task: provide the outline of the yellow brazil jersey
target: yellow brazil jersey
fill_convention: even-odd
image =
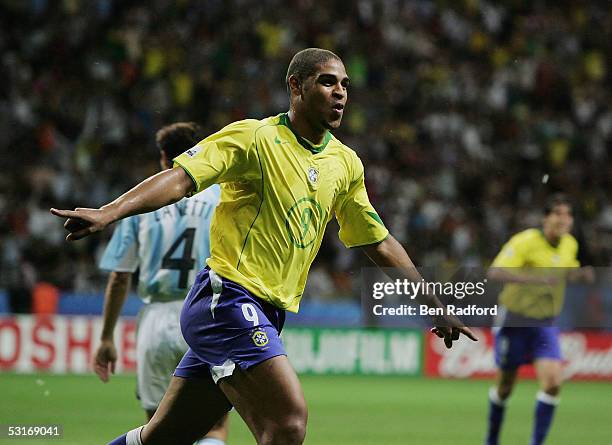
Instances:
[[[554,285],[540,285],[509,283],[504,286],[500,296],[500,302],[510,311],[529,318],[543,319],[557,316],[562,308],[565,289],[565,277],[569,268],[574,268],[580,266],[577,258],[578,244],[574,237],[569,234],[564,235],[556,246],[550,245],[540,229],[528,229],[513,236],[503,247],[491,265],[494,268],[520,268],[522,273],[527,273],[543,277],[559,277],[558,283]]]
[[[175,159],[175,166],[180,166],[191,176],[196,186],[196,194],[214,183],[221,183],[221,196],[211,224],[211,256],[206,263],[218,274],[240,284],[257,296],[282,309],[297,312],[309,269],[322,241],[326,225],[335,214],[340,226],[339,237],[348,248],[380,242],[387,237],[388,231],[369,201],[364,184],[364,168],[355,152],[344,145],[327,131],[323,144],[316,146],[294,133],[286,113],[260,120],[245,120],[233,123],[205,139]]]

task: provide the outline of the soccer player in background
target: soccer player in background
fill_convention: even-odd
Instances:
[[[550,196],[545,205],[542,228],[527,229],[513,236],[503,247],[493,262],[488,274],[489,279],[505,283],[499,299],[505,311],[501,326],[495,333],[495,358],[498,371],[496,386],[491,389],[489,395],[489,412],[486,445],[497,445],[505,410],[505,404],[513,389],[520,365],[533,363],[541,390],[537,393],[534,417],[534,426],[530,444],[538,445],[543,443],[549,430],[559,398],[562,375],[559,329],[553,324],[562,309],[566,279],[591,281],[595,278],[591,267],[579,268],[577,257],[578,243],[570,233],[573,225],[572,205],[561,193]]]
[[[151,177],[112,202],[98,209],[51,210],[54,215],[67,218],[68,240],[76,240],[102,229],[112,222],[136,214],[157,209],[217,183],[221,184],[221,199],[211,222],[211,255],[188,295],[181,316],[181,329],[190,348],[181,361],[160,406],[149,423],[112,441],[110,445],[143,444],[188,444],[206,431],[233,406],[247,424],[259,444],[299,445],[303,442],[306,430],[307,408],[299,381],[287,358],[279,337],[287,310],[297,312],[310,265],[319,249],[327,223],[335,215],[340,225],[339,238],[348,247],[361,247],[378,266],[396,268],[403,277],[417,281],[422,280],[403,247],[391,236],[369,201],[364,183],[364,168],[356,153],[333,136],[330,131],[339,127],[347,100],[349,80],[341,59],[330,51],[310,47],[296,54],[289,65],[286,81],[290,96],[290,111],[261,120],[250,119],[232,123],[175,158],[175,167]],[[437,320],[435,332],[450,348],[461,332],[476,341],[474,335],[456,319],[443,317]],[[421,295],[419,301],[432,307],[443,307],[435,296]]]
[[[212,185],[200,194],[182,200],[153,212],[129,217],[119,221],[101,260],[100,268],[110,271],[105,297],[101,343],[96,352],[94,370],[103,382],[108,382],[110,373],[114,372],[117,355],[113,334],[119,314],[129,292],[132,274],[139,268],[138,294],[146,304],[139,313],[137,336],[137,392],[140,403],[150,420],[155,412],[169,384],[173,372],[188,347],[180,332],[179,319],[183,301],[201,266],[210,255],[209,230],[212,215],[219,200],[220,190],[218,185]],[[181,122],[166,126],[156,133],[156,143],[159,150],[161,171],[172,168],[172,159],[202,139],[202,132],[197,124]],[[205,438],[196,443],[202,445],[223,445],[227,439],[227,414],[210,431]]]

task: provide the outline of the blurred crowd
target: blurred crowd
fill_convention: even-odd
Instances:
[[[366,166],[366,180],[371,200],[392,233],[404,244],[418,265],[486,266],[506,239],[517,230],[539,224],[543,199],[553,191],[566,191],[576,204],[576,231],[583,263],[609,267],[612,254],[612,3],[606,2],[568,1],[392,0],[325,1],[235,0],[121,2],[117,0],[0,0],[0,75],[3,79],[0,99],[0,288],[23,293],[42,281],[75,292],[99,292],[105,280],[96,263],[112,231],[77,243],[65,243],[62,222],[48,214],[49,207],[99,206],[159,169],[153,134],[163,125],[180,120],[198,121],[211,133],[237,118],[261,118],[288,110],[288,99],[283,77],[293,53],[307,46],[330,48],[344,59],[351,81],[348,108],[337,137],[356,150]],[[309,281],[308,292],[323,299],[348,294],[358,285],[357,272],[367,262],[359,251],[343,249],[331,225]]]

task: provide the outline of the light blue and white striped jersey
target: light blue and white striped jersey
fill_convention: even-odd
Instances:
[[[152,212],[123,219],[118,224],[100,262],[100,269],[121,272],[135,272],[139,267],[138,293],[145,303],[184,299],[198,271],[205,267],[205,261],[210,254],[209,228],[214,210],[219,200],[220,190],[219,185],[213,185],[203,192]]]

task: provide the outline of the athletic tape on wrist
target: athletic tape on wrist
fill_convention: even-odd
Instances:
[[[141,426],[137,428],[128,432],[126,436],[126,444],[129,445],[143,445],[143,443],[141,439],[140,434],[144,426]]]

